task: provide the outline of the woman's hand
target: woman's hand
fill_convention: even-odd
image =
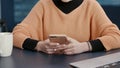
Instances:
[[[70,43],[67,45],[63,45],[59,46],[59,49],[57,50],[61,50],[64,49],[64,54],[70,55],[75,54],[83,53],[84,52],[89,51],[89,47],[87,43],[88,42],[83,42],[81,43],[76,40],[69,37],[67,38]]]
[[[70,43],[70,44],[65,46],[65,48],[64,53],[68,55],[77,54],[82,53],[88,51],[89,51],[88,44],[85,42],[81,43]]]
[[[56,49],[59,44],[60,43],[52,43],[48,41],[50,40],[44,40],[46,41],[42,41],[38,42],[38,43],[35,49],[38,51],[40,51],[44,52],[48,54],[52,54],[56,53]]]

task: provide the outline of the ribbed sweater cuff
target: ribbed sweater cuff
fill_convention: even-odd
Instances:
[[[34,49],[39,41],[37,40],[32,39],[28,38],[24,41],[24,42],[22,46],[23,46],[24,49],[30,50],[34,50]]]
[[[98,39],[97,40],[93,40],[89,41],[91,45],[92,49],[92,52],[103,51],[105,50],[105,48],[101,41]]]

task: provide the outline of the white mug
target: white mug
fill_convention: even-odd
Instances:
[[[13,47],[13,34],[9,32],[1,32],[0,35],[0,57],[4,57],[11,56]]]

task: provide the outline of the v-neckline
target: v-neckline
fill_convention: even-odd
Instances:
[[[83,0],[81,4],[76,8],[70,12],[66,14],[67,13],[65,13],[61,10],[54,4],[53,0],[50,0],[55,9],[57,9],[61,14],[66,15],[68,16],[77,12],[78,12],[78,8],[79,10],[82,6],[85,0]]]

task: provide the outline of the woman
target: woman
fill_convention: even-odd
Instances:
[[[89,51],[108,51],[112,49],[120,48],[120,33],[118,27],[110,21],[101,7],[96,0],[40,0],[34,7],[25,19],[19,24],[15,27],[13,31],[14,37],[14,46],[17,47],[24,49],[27,49],[40,51],[44,52],[48,54],[54,54],[59,53],[68,55],[77,54]],[[69,40],[69,44],[62,44],[50,42],[47,37],[51,34],[64,34],[66,35],[68,40]]]

